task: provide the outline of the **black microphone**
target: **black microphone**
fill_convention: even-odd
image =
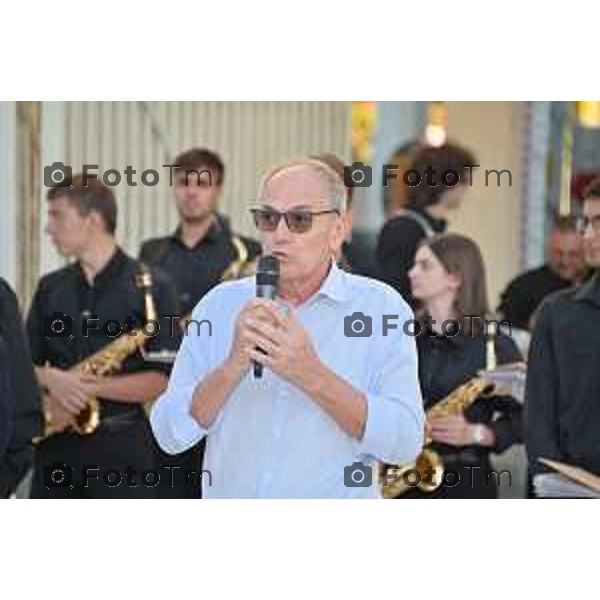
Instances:
[[[261,298],[267,298],[273,300],[276,298],[279,281],[279,260],[274,256],[268,255],[260,258],[257,269],[256,278],[256,297]],[[253,363],[253,372],[255,378],[262,378],[263,365],[255,361]]]

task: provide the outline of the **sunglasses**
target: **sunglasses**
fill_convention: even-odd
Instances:
[[[272,232],[276,230],[282,217],[283,217],[289,230],[294,233],[305,233],[311,229],[315,216],[333,213],[340,214],[337,209],[330,209],[318,211],[312,211],[304,209],[298,209],[285,212],[280,212],[270,208],[256,208],[249,211],[252,213],[255,225],[259,231],[268,232]]]

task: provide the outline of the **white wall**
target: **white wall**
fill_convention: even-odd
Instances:
[[[71,165],[75,173],[85,163],[100,164],[100,172],[113,168],[123,171],[130,164],[137,172],[138,187],[127,186],[124,179],[115,189],[119,202],[118,236],[127,250],[136,254],[142,240],[170,232],[176,225],[176,217],[171,190],[168,185],[168,171],[160,166],[173,161],[176,153],[194,146],[205,146],[218,152],[224,160],[226,171],[221,210],[230,216],[234,227],[243,232],[252,232],[253,228],[247,208],[255,196],[260,175],[270,166],[293,156],[324,152],[337,152],[345,161],[350,158],[351,103],[347,102],[67,102],[63,103],[46,103],[45,116],[47,157]],[[156,187],[141,186],[140,173],[149,167],[157,170],[162,178]],[[42,254],[51,252],[49,241],[45,238]],[[62,159],[56,158],[59,145],[65,148]],[[44,262],[42,272],[50,267],[50,259]]]
[[[500,293],[508,281],[521,270],[522,180],[522,150],[523,104],[518,102],[448,102],[448,126],[450,139],[468,146],[476,155],[481,168],[473,179],[474,185],[469,190],[463,204],[452,220],[451,230],[472,236],[481,247],[486,264],[491,308],[496,307]],[[508,187],[507,178],[503,178],[501,187],[496,187],[496,176],[489,177],[489,186],[485,187],[485,169],[509,169],[512,173],[512,187]]]

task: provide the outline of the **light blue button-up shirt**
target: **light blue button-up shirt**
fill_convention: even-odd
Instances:
[[[242,307],[255,296],[255,279],[251,277],[221,284],[211,290],[194,309],[191,317],[199,322],[208,319],[212,326],[212,336],[206,323],[198,330],[191,324],[177,356],[167,390],[156,402],[151,413],[151,426],[160,446],[170,454],[181,453],[208,435],[203,468],[211,473],[202,477],[203,498],[379,498],[378,465],[380,461],[403,464],[414,460],[423,443],[424,411],[418,379],[416,340],[403,332],[403,324],[413,318],[412,311],[395,290],[378,281],[346,273],[333,264],[319,291],[295,310],[296,316],[309,332],[314,347],[322,362],[339,376],[364,393],[367,399],[367,418],[362,440],[351,437],[309,395],[265,368],[261,379],[255,379],[251,368],[231,395],[210,427],[206,430],[189,414],[193,393],[200,380],[227,359],[233,339],[235,320]],[[371,318],[371,336],[348,337],[351,327],[358,333],[368,333],[368,323],[364,331],[355,311]]]

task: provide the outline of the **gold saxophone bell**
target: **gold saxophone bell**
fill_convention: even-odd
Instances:
[[[382,498],[387,499],[393,499],[401,497],[411,489],[415,488],[426,493],[431,493],[440,487],[444,476],[444,465],[438,453],[426,447],[419,455],[414,464],[397,467],[391,466],[382,469]]]
[[[386,499],[393,499],[401,497],[410,489],[418,488],[421,492],[432,493],[441,486],[445,471],[443,460],[436,451],[428,447],[433,440],[425,439],[424,448],[418,456],[414,464],[400,466],[388,465],[383,468],[380,475],[382,497]],[[457,388],[427,411],[426,418],[430,419],[463,414],[477,399],[492,397],[498,393],[497,385],[484,377],[485,373],[494,371],[497,367],[495,344],[497,332],[497,322],[491,320],[489,325],[494,324],[486,333],[486,366],[481,376],[474,377]],[[408,472],[412,470],[418,471],[419,480],[410,479]]]

